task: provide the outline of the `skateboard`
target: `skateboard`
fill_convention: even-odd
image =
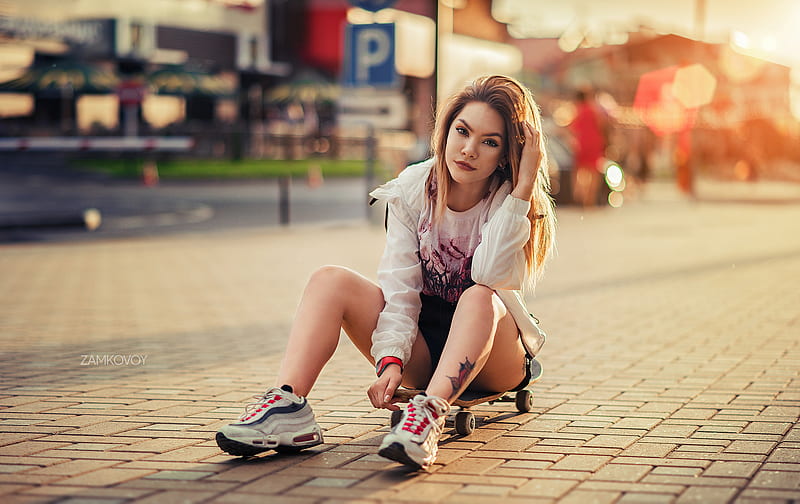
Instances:
[[[513,397],[510,396],[511,392],[491,392],[467,389],[451,404],[459,408],[454,417],[454,428],[459,435],[468,436],[474,431],[476,425],[475,416],[468,408],[487,402],[491,405],[495,402],[514,402],[518,411],[524,413],[531,411],[533,404],[533,393],[526,388],[516,391]],[[394,402],[404,403],[424,391],[420,389],[398,388],[393,397]],[[529,385],[540,379],[543,371],[541,364],[533,358],[532,367],[532,374]],[[392,411],[391,418],[391,426],[393,427],[401,421],[403,411]]]

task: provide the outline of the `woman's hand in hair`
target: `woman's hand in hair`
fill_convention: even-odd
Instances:
[[[531,123],[526,120],[523,124],[523,129],[525,136],[525,142],[522,148],[518,178],[517,183],[512,192],[512,196],[525,200],[530,201],[542,158],[542,154],[539,148],[540,142],[540,134]]]

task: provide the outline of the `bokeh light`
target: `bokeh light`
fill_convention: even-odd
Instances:
[[[681,104],[688,108],[698,108],[711,102],[716,88],[716,80],[706,67],[698,63],[687,66],[678,69],[675,73],[671,91]]]
[[[605,174],[606,184],[615,191],[623,191],[625,186],[624,175],[622,168],[617,163],[611,163],[606,167]]]
[[[608,201],[609,205],[613,208],[619,208],[623,206],[624,202],[624,197],[622,192],[612,191],[608,197]]]

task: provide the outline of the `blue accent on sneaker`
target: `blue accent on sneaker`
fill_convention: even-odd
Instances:
[[[277,407],[270,408],[263,416],[251,422],[245,423],[240,423],[237,425],[256,425],[262,423],[267,419],[274,414],[293,413],[297,412],[303,409],[307,402],[306,398],[302,398],[302,403],[293,403],[287,406]]]

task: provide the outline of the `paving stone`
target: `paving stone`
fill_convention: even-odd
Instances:
[[[580,455],[567,455],[567,456],[555,463],[551,468],[553,470],[560,470],[595,471],[599,469],[611,460],[611,457],[602,456]]]
[[[725,448],[725,452],[730,453],[737,453],[760,454],[766,455],[770,453],[775,447],[777,443],[773,442],[749,441],[739,440],[741,441],[733,441],[729,446]]]
[[[703,469],[696,467],[684,467],[664,466],[654,467],[650,474],[659,475],[688,476],[696,477],[703,473]]]
[[[70,445],[70,443],[39,441],[27,441],[0,447],[0,455],[17,456],[23,456],[35,454],[54,449]]]
[[[614,482],[606,481],[588,480],[581,483],[578,488],[585,491],[609,492],[640,493],[678,495],[685,490],[684,486],[679,485],[661,484],[641,482]]]
[[[154,455],[148,455],[146,460],[158,460],[181,461],[190,462],[197,461],[219,454],[219,449],[214,447],[201,447],[191,446],[173,450],[168,452]]]
[[[51,465],[31,471],[31,474],[37,474],[60,475],[69,476],[76,475],[92,471],[98,469],[113,466],[120,463],[119,461],[107,460],[68,460],[63,463]]]
[[[602,434],[593,438],[584,444],[584,446],[598,447],[617,448],[623,449],[628,447],[638,440],[640,438],[633,436],[628,436],[606,435]]]
[[[215,492],[191,491],[188,490],[184,491],[174,490],[172,491],[163,491],[154,493],[144,498],[135,500],[136,504],[191,504],[205,502],[219,494]]]
[[[700,503],[704,504],[725,503],[730,502],[733,496],[737,493],[737,489],[733,488],[692,487],[690,487],[678,497],[676,504]]]
[[[775,422],[750,422],[742,432],[746,434],[774,434],[783,435],[791,429],[792,424],[787,422],[773,423]]]
[[[800,480],[797,473],[793,472],[771,471],[762,471],[757,473],[751,482],[749,488],[762,488],[788,490],[796,490],[800,489]]]
[[[38,466],[31,465],[9,464],[0,465],[0,473],[12,473],[16,472],[25,471],[32,469],[38,468]]]
[[[145,476],[145,478],[154,479],[177,480],[183,480],[188,481],[202,479],[215,474],[214,472],[208,472],[188,470],[177,471],[161,470],[159,472]]]
[[[770,462],[782,462],[800,464],[800,448],[786,448],[778,447],[772,452],[767,460]]]
[[[748,478],[752,477],[759,468],[761,464],[754,462],[717,461],[710,465],[703,474],[705,476],[712,476],[733,477]]]
[[[314,478],[303,484],[306,486],[322,487],[331,488],[345,488],[354,485],[358,480],[354,479],[342,478],[321,477],[317,478]]]
[[[58,484],[78,486],[109,486],[130,480],[140,478],[154,472],[149,470],[105,468],[93,471],[68,478],[59,480]]]
[[[657,426],[650,430],[648,437],[682,438],[687,438],[693,434],[698,428],[698,426],[692,425],[679,425],[663,424]]]
[[[579,489],[575,489],[559,500],[559,503],[568,503],[581,504],[585,503],[594,504],[601,504],[617,502],[622,492],[592,491],[587,491]]]
[[[681,418],[685,419],[706,420],[715,416],[718,410],[714,409],[691,408],[687,407],[684,407],[673,413],[670,417],[677,419]]]
[[[505,496],[510,493],[513,489],[512,487],[508,487],[496,485],[467,485],[461,489],[460,489],[457,495],[464,496],[472,494],[483,496]]]
[[[637,442],[632,444],[620,453],[621,456],[640,457],[663,457],[674,450],[678,446],[675,444],[646,442],[646,439],[641,442]]]
[[[536,443],[536,439],[507,436],[494,439],[483,445],[480,449],[483,450],[506,451],[517,452],[522,451]]]
[[[288,489],[302,484],[313,479],[312,477],[283,475],[279,478],[275,477],[271,477],[267,475],[249,483],[236,489],[237,493],[278,494]]]
[[[75,435],[113,435],[143,427],[147,427],[149,425],[145,423],[131,423],[119,421],[113,421],[94,424],[63,432],[66,434]]]
[[[483,474],[497,467],[503,463],[502,460],[473,457],[464,457],[445,465],[439,472],[439,474],[446,473],[477,475]],[[532,466],[528,465],[528,469]]]
[[[429,483],[424,481],[422,482],[414,482],[404,488],[401,495],[399,496],[399,500],[407,499],[412,495],[414,500],[420,502],[436,502],[444,499],[462,489],[464,485],[453,483]]]
[[[651,467],[643,465],[634,465],[613,463],[603,467],[594,473],[591,479],[597,480],[614,481],[634,482],[639,480],[651,471]]]
[[[624,493],[617,502],[620,504],[668,504],[674,502],[675,496],[668,494],[655,494],[631,492]]]
[[[677,475],[649,474],[642,481],[645,483],[666,484],[683,485],[688,487],[693,485],[700,486],[729,487],[742,488],[746,486],[749,481],[745,478],[736,478],[730,477],[718,478],[707,476],[695,476],[691,477],[687,476]]]
[[[661,418],[632,418],[622,418],[613,424],[615,428],[626,429],[637,429],[648,430],[653,428],[661,422]]]
[[[585,415],[597,408],[597,405],[591,404],[567,403],[558,406],[550,410],[548,414],[555,415]]]
[[[561,497],[578,485],[579,481],[571,480],[545,479],[532,479],[511,493],[512,496],[524,496],[544,498],[557,498]]]

